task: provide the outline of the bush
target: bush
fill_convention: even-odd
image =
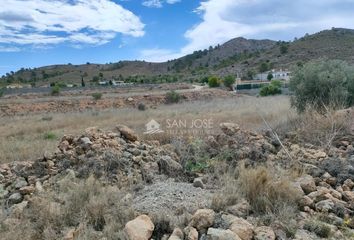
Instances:
[[[4,94],[4,90],[0,88],[0,99]]]
[[[58,85],[56,85],[52,87],[51,91],[51,95],[59,95],[60,91],[60,86]]]
[[[167,92],[165,97],[166,101],[167,104],[178,103],[180,101],[181,97],[181,95],[175,91],[172,90],[172,91]]]
[[[267,76],[267,80],[270,81],[274,78],[273,74],[271,73],[270,72]]]
[[[93,93],[92,96],[94,99],[95,100],[100,100],[102,97],[102,93]]]
[[[262,219],[272,220],[268,218],[289,224],[298,211],[297,202],[300,196],[291,183],[292,181],[289,176],[290,174],[284,170],[282,171],[278,170],[277,172],[273,169],[260,166],[246,168],[242,163],[238,168],[236,172],[227,174],[222,182],[223,190],[215,195],[212,202],[212,208],[217,211],[225,210],[228,207],[245,200],[250,204],[251,211]]]
[[[308,220],[304,225],[304,229],[314,233],[318,236],[322,238],[328,238],[331,232],[331,227],[327,224],[324,223],[317,220]]]
[[[46,132],[44,135],[44,139],[49,140],[55,140],[57,137],[55,133],[51,132]]]
[[[217,77],[213,76],[211,77],[209,77],[208,82],[209,87],[212,88],[219,87],[220,85],[220,81]]]
[[[143,103],[139,103],[138,106],[138,110],[143,111],[147,110],[146,109],[146,105]]]
[[[290,81],[290,89],[295,93],[291,100],[291,104],[301,113],[310,107],[320,112],[328,111],[328,108],[335,109],[352,106],[354,103],[354,67],[350,66],[345,62],[337,60],[333,60],[327,61],[321,60],[319,61],[313,61],[306,64],[302,67],[301,66],[296,69],[293,76]]]
[[[224,85],[232,90],[233,90],[233,85],[235,84],[236,80],[234,76],[230,75],[226,77],[225,77],[223,81]]]
[[[267,96],[272,95],[281,94],[281,82],[277,80],[273,80],[270,84],[263,86],[260,91],[260,96]]]

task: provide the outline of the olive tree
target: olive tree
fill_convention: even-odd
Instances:
[[[290,84],[290,89],[294,94],[291,99],[291,103],[299,112],[303,112],[310,107],[320,112],[322,112],[328,109],[338,109],[342,107],[348,107],[354,105],[354,67],[349,65],[345,62],[338,60],[316,60],[308,63],[302,66],[298,66],[291,77]]]

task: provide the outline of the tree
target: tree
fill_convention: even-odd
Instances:
[[[272,83],[266,85],[261,88],[260,92],[260,96],[267,96],[272,95],[281,94],[281,82],[278,80],[274,80],[270,82]]]
[[[85,87],[85,85],[84,78],[82,76],[81,82],[81,86],[84,87]]]
[[[274,77],[272,73],[270,73],[272,72],[268,73],[267,77],[268,81],[271,81]]]
[[[269,70],[269,64],[265,62],[261,63],[261,65],[259,66],[259,70],[261,73],[265,72]]]
[[[217,77],[213,76],[211,76],[210,78],[209,76],[208,83],[209,87],[212,88],[219,87],[220,85],[220,81]]]
[[[228,76],[226,76],[223,81],[224,85],[232,90],[233,90],[233,85],[234,85],[236,80],[234,76],[230,75]]]
[[[282,44],[281,44],[280,48],[280,52],[281,54],[285,54],[288,53],[288,45],[284,43]]]
[[[293,74],[293,76],[290,81],[290,89],[294,94],[291,99],[291,103],[300,113],[311,107],[320,112],[324,112],[328,109],[338,109],[344,107],[348,107],[354,105],[354,67],[349,65],[345,62],[338,60],[322,60],[318,61],[313,61],[303,65],[302,67],[297,67]]]

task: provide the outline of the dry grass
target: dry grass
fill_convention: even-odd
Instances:
[[[71,178],[65,178],[61,180],[57,192],[46,193],[46,195],[37,197],[31,200],[28,207],[24,211],[18,218],[16,225],[6,224],[0,221],[0,230],[1,238],[10,240],[13,239],[33,240],[48,239],[61,239],[71,229],[77,229],[77,239],[122,239],[122,230],[126,222],[134,218],[134,211],[130,208],[129,201],[123,201],[125,193],[113,186],[104,186],[92,177],[85,181],[81,181]]]
[[[222,183],[223,188],[221,192],[215,195],[212,202],[212,207],[217,211],[225,210],[229,206],[231,206],[237,203],[242,199],[247,200],[251,207],[251,212],[260,219],[261,224],[270,224],[276,222],[282,223],[286,232],[289,236],[293,235],[295,227],[291,222],[298,211],[297,202],[300,197],[292,185],[291,174],[280,169],[275,169],[271,167],[260,166],[247,168],[241,163],[235,172],[226,174]]]
[[[268,122],[275,124],[285,121],[290,111],[289,108],[290,104],[287,96],[278,96],[276,97],[261,98],[251,97],[244,97],[229,99],[212,99],[208,101],[185,102],[185,103],[170,105],[162,105],[154,109],[147,109],[145,112],[130,108],[122,109],[115,109],[98,112],[68,113],[64,114],[46,114],[27,116],[19,116],[0,119],[0,163],[16,161],[31,160],[42,156],[45,151],[52,151],[56,149],[57,141],[44,138],[45,133],[51,132],[59,138],[66,134],[79,134],[88,127],[97,126],[104,129],[111,129],[119,123],[127,125],[135,130],[140,135],[144,138],[145,125],[150,119],[154,119],[163,125],[162,127],[166,126],[167,119],[180,119],[185,120],[189,123],[194,119],[211,119],[213,123],[213,130],[217,131],[219,123],[224,122],[234,122],[240,124],[243,128],[255,129],[264,128],[262,120],[259,116],[259,111],[264,111],[262,113]],[[171,133],[162,136],[156,135],[159,139],[166,138],[167,141],[176,134]],[[198,134],[210,134],[198,131],[198,133],[182,133],[186,137]]]
[[[310,110],[300,115],[294,114],[290,115],[288,120],[277,126],[277,131],[284,135],[290,132],[295,132],[297,140],[304,143],[310,143],[317,146],[327,149],[331,147],[335,140],[341,137],[346,135],[350,135],[351,129],[354,125],[353,112],[349,110],[333,111],[329,110],[323,114],[313,110]]]

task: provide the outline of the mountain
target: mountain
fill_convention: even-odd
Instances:
[[[246,77],[251,74],[259,72],[261,65],[263,69],[280,68],[290,68],[298,63],[320,58],[339,59],[344,60],[350,63],[354,64],[354,30],[339,28],[333,28],[330,30],[325,30],[312,35],[306,34],[305,36],[290,42],[275,41],[269,40],[256,40],[241,38],[235,38],[221,45],[198,51],[180,58],[161,63],[151,63],[143,61],[121,61],[116,63],[100,64],[89,63],[81,65],[56,65],[48,66],[32,69],[22,69],[14,73],[9,73],[0,79],[3,83],[20,82],[35,83],[37,86],[50,83],[81,83],[82,77],[87,84],[93,81],[116,79],[132,82],[167,82],[196,80],[209,75],[220,75],[237,74]]]

